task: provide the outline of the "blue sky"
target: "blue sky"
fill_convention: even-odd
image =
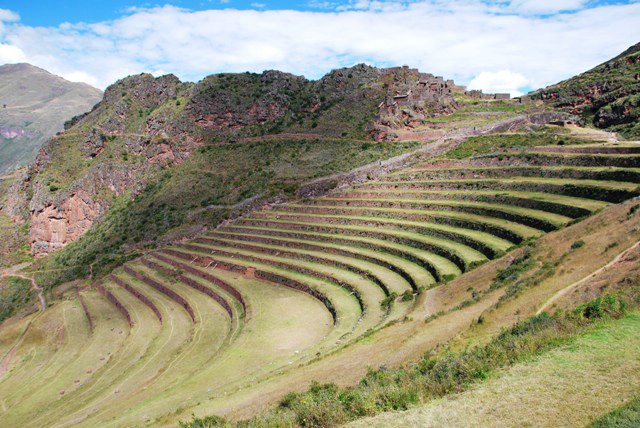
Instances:
[[[157,1],[111,0],[55,0],[1,0],[0,8],[8,9],[19,13],[22,22],[27,25],[34,26],[55,26],[67,22],[78,22],[95,23],[103,21],[116,19],[134,8],[147,8],[169,4],[178,7],[196,11],[231,8],[243,10],[257,9],[264,10],[330,11],[342,7],[346,9],[357,5],[358,1],[330,0],[302,0],[296,1],[274,0],[179,0]],[[598,0],[586,2],[573,2],[586,4],[590,7],[597,7],[607,4],[624,4],[630,2],[623,0]],[[487,3],[496,3],[488,0]],[[571,6],[568,11],[572,10]]]
[[[172,0],[157,2],[125,0],[61,1],[0,0],[0,63],[29,62],[74,81],[81,81],[103,88],[126,75],[147,72],[155,74],[173,73],[184,80],[196,81],[211,73],[253,71],[277,69],[316,78],[337,67],[350,66],[360,62],[381,66],[406,64],[487,91],[520,93],[556,82],[592,67],[640,41],[640,1],[538,0],[305,0],[290,2],[275,0]]]
[[[35,26],[54,26],[66,22],[82,22],[93,23],[116,19],[133,8],[146,8],[168,4],[196,11],[215,9],[233,8],[242,10],[253,9],[273,9],[318,10],[317,3],[304,1],[262,0],[245,1],[241,0],[183,0],[161,1],[157,2],[125,0],[91,0],[87,1],[73,0],[30,1],[20,0],[4,0],[0,2],[0,7],[18,12],[24,24]]]

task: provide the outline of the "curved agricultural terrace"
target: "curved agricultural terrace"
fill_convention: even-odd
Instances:
[[[154,251],[125,265],[100,282],[52,305],[47,311],[7,321],[0,332],[0,417],[7,426],[124,426],[173,423],[196,407],[200,413],[220,409],[225,397],[332,354],[389,323],[410,316],[416,305],[415,295],[435,285],[441,285],[531,239],[577,221],[606,206],[640,195],[640,145],[595,145],[539,147],[460,160],[434,159],[332,195],[265,208],[191,241]]]

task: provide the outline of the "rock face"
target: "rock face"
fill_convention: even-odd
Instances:
[[[40,255],[59,248],[79,238],[90,228],[95,220],[103,213],[99,204],[94,203],[91,196],[85,191],[80,190],[63,201],[59,207],[48,205],[42,210],[34,213],[31,217],[31,224],[29,236],[29,240],[34,254]]]
[[[277,71],[268,71],[261,74],[221,74],[210,76],[195,84],[181,82],[173,75],[159,77],[143,74],[122,79],[107,89],[102,100],[89,112],[75,117],[66,123],[64,132],[52,138],[41,149],[25,175],[12,186],[3,210],[15,220],[28,221],[30,225],[29,238],[33,254],[40,256],[61,248],[85,234],[108,210],[116,198],[133,198],[164,171],[181,163],[204,144],[233,143],[237,140],[279,134],[313,138],[324,137],[393,140],[398,138],[398,132],[426,118],[453,112],[457,108],[452,92],[458,88],[450,81],[406,67],[386,69],[358,65],[333,71],[318,81]]]
[[[570,79],[531,94],[530,98],[543,100],[571,114],[580,115],[585,119],[590,121],[596,126],[618,132],[623,136],[631,139],[640,138],[640,127],[637,122],[640,117],[640,43],[633,46],[615,58],[600,65],[591,70]]]

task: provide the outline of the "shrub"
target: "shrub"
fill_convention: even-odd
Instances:
[[[401,299],[402,302],[407,302],[413,300],[414,296],[412,291],[408,290],[407,290],[402,294]]]
[[[571,249],[574,250],[578,249],[584,246],[585,244],[586,243],[582,240],[577,240],[579,241],[575,241],[571,246]]]
[[[381,307],[386,310],[390,309],[398,295],[396,292],[391,292],[390,294],[381,301]]]
[[[580,306],[576,309],[576,313],[583,318],[589,320],[612,317],[613,318],[618,318],[626,312],[627,307],[627,303],[623,300],[614,295],[605,295],[607,296],[602,296],[588,302]]]

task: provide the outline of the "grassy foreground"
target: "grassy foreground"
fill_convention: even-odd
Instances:
[[[487,344],[457,353],[445,351],[435,356],[427,355],[413,365],[390,369],[370,370],[357,386],[341,388],[333,384],[313,384],[307,392],[287,394],[275,408],[250,420],[232,423],[218,417],[195,418],[181,426],[192,428],[222,426],[334,426],[385,411],[404,410],[421,403],[462,391],[479,382],[494,376],[497,371],[564,345],[563,352],[588,354],[594,347],[600,354],[597,361],[606,362],[631,340],[639,341],[635,333],[640,327],[640,315],[633,313],[626,315],[628,304],[637,307],[640,302],[640,288],[637,284],[620,295],[609,295],[595,299],[569,312],[558,312],[553,315],[545,313],[520,322],[500,334]],[[396,414],[381,419],[380,425],[430,425],[413,419],[415,411],[407,413],[406,420],[401,422]],[[543,357],[557,360],[560,366],[567,363],[552,355]],[[468,406],[469,417],[473,419],[474,409]],[[618,323],[609,321],[622,318]]]
[[[544,354],[540,357],[516,366],[503,375],[498,376],[464,393],[438,400],[428,405],[400,413],[389,413],[360,421],[352,426],[382,427],[395,426],[585,426],[636,395],[640,384],[640,364],[638,359],[640,343],[637,333],[640,328],[640,314],[632,312],[619,319],[600,321],[560,348]],[[593,426],[600,427],[615,427],[638,426],[638,408],[633,402],[599,420]]]

